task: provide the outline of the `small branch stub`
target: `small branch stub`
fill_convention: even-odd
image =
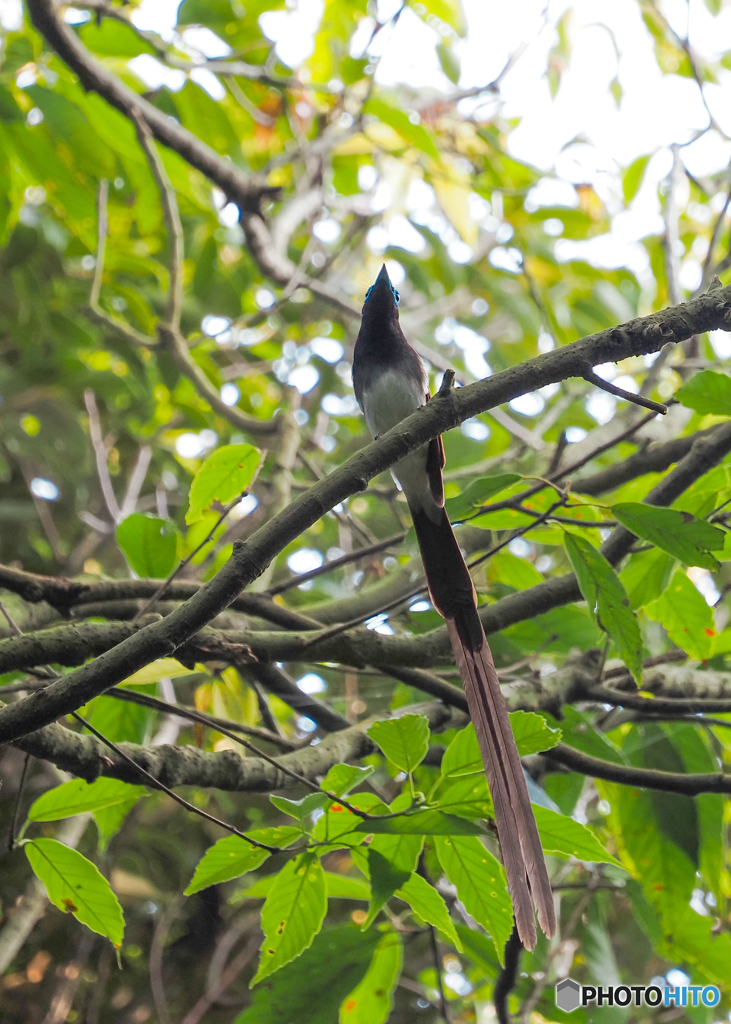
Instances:
[[[662,415],[666,415],[668,410],[667,405],[656,402],[641,395],[629,392],[607,381],[602,378],[592,370],[587,370],[583,375],[585,380],[589,383],[614,396],[631,403],[650,410]]]

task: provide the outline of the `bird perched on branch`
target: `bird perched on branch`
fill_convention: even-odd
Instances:
[[[441,438],[437,438],[398,461],[392,470],[407,499],[421,554],[432,603],[445,620],[478,740],[494,806],[496,825],[519,937],[526,948],[532,949],[537,941],[533,905],[542,929],[550,938],[556,927],[552,893],[524,775],[487,639],[478,614],[476,595],[469,572],[445,511],[442,472],[445,460]],[[392,284],[384,264],[376,280],[366,293],[361,325],[354,352],[353,379],[355,393],[372,436],[377,438],[421,407],[429,399],[427,377],[421,359],[408,342],[399,323],[399,294]]]

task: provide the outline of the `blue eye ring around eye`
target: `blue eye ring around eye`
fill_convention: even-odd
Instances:
[[[365,300],[367,300],[370,296],[373,290],[374,286],[373,285],[368,288],[368,289],[365,295]]]
[[[400,303],[400,294],[398,290],[394,289],[393,288],[393,293],[396,305],[398,306]]]

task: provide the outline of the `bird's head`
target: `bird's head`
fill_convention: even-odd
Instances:
[[[362,312],[364,317],[379,319],[389,319],[398,320],[398,308],[400,300],[399,293],[390,280],[385,264],[384,263],[373,285],[367,290]]]

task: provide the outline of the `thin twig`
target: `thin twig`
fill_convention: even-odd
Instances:
[[[155,145],[152,133],[147,123],[136,110],[131,110],[129,116],[135,126],[139,142],[144,151],[159,189],[170,250],[169,270],[170,279],[166,304],[166,321],[170,330],[177,333],[180,327],[183,293],[183,273],[184,251],[183,231],[177,201],[165,167]]]
[[[450,1024],[450,1019],[445,991],[443,982],[441,966],[439,955],[436,931],[434,925],[429,925],[429,932],[430,942],[437,980],[437,986],[439,994],[440,1004],[440,1012],[445,1024]]]
[[[504,950],[504,965],[495,982],[493,993],[493,1000],[496,1014],[499,1024],[510,1024],[511,1020],[508,1001],[510,993],[516,986],[523,947],[515,925]]]
[[[152,450],[147,444],[140,447],[136,462],[130,478],[126,493],[121,506],[120,519],[124,519],[135,511],[140,492],[143,485],[152,456]]]
[[[100,419],[94,392],[89,388],[84,391],[84,400],[88,415],[90,436],[94,451],[98,478],[106,506],[113,523],[119,523],[121,516],[121,511],[114,492],[108,467],[108,454],[102,433]]]
[[[104,270],[108,228],[107,204],[108,200],[108,180],[101,179],[98,186],[97,201],[98,225],[94,273],[89,299],[89,310],[95,320],[110,328],[135,346],[152,347],[156,344],[155,339],[136,330],[120,317],[111,316],[102,308],[99,300]]]
[[[30,754],[26,754],[17,791],[14,800],[7,846],[9,853],[14,849],[17,832],[17,825],[21,801],[28,770],[30,758]]]
[[[358,549],[326,562],[322,566],[299,575],[295,575],[284,581],[274,585],[262,593],[272,597],[308,581],[365,557],[375,554],[383,550],[401,543],[406,536],[406,531],[404,531],[370,545]]]
[[[76,712],[72,712],[71,716],[84,728],[91,732],[120,758],[132,766],[143,776],[147,779],[153,788],[160,789],[183,807],[245,840],[255,847],[266,850],[270,853],[277,853],[280,849],[257,841],[253,839],[233,826],[202,809],[190,803],[144,769],[116,744],[103,735],[98,729]],[[231,738],[237,739],[238,742],[244,742],[232,734]]]
[[[666,416],[668,409],[667,405],[653,401],[640,394],[635,394],[625,390],[610,382],[603,379],[592,370],[587,370],[583,376],[586,381],[596,387],[614,396],[638,406],[652,410],[656,413]]]
[[[137,621],[151,610],[168,587],[206,544],[208,544],[218,528],[237,504],[249,493],[248,489],[237,496],[234,500],[224,507],[217,520],[201,542],[183,559],[179,563],[166,579],[136,614],[133,621]]]

